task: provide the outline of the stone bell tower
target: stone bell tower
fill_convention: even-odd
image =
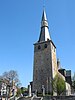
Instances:
[[[56,51],[56,47],[51,39],[49,32],[49,28],[48,23],[46,16],[46,13],[44,9],[43,12],[41,24],[41,29],[39,38],[38,42],[34,44],[34,58],[33,73],[33,91],[36,91],[37,89],[38,93],[42,93],[42,87],[46,88],[45,89],[45,93],[51,93],[53,92],[52,87],[52,81],[57,72],[57,64]]]

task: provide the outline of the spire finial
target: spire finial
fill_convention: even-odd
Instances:
[[[45,9],[45,4],[44,0],[43,1],[43,9]]]
[[[43,9],[45,9],[45,0],[43,0]]]
[[[42,18],[42,22],[41,27],[44,26],[48,26],[48,24],[46,14],[45,10],[44,8]]]

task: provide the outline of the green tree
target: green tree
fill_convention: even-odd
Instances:
[[[17,92],[16,95],[18,98],[21,94],[21,89],[19,88],[17,88]]]
[[[21,87],[21,93],[24,94],[26,90],[27,92],[28,89],[24,87]]]
[[[25,91],[29,90],[27,88],[23,87],[19,88],[17,88],[17,92],[16,95],[17,97],[22,95],[26,92]]]
[[[64,79],[59,75],[61,74],[57,74],[54,79],[53,82],[53,91],[58,93],[56,94],[58,95],[62,94],[65,90],[66,89],[66,85]]]
[[[72,78],[72,85],[75,92],[75,71],[74,74]]]

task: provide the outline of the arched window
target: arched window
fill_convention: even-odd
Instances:
[[[41,46],[39,44],[38,49],[41,49]]]
[[[44,47],[47,48],[47,44],[45,44]]]

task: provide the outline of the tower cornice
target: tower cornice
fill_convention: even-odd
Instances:
[[[49,41],[44,41],[35,43],[32,45],[39,45],[45,43],[51,42],[55,48],[56,48],[56,47],[52,40],[47,40]]]

